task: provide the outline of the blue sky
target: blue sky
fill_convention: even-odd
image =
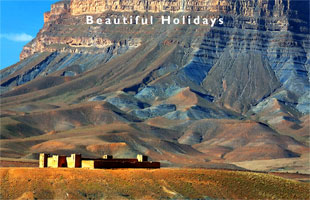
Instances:
[[[56,2],[60,0],[0,0],[0,20],[1,24],[0,35],[0,69],[7,67],[19,61],[19,54],[21,53],[23,46],[29,42],[39,31],[43,26],[43,13],[50,10],[51,4]]]

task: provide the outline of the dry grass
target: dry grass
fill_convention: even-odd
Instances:
[[[13,168],[0,168],[1,188],[1,197],[4,199],[13,199],[25,196],[41,199],[144,199],[166,199],[170,198],[185,199],[219,198],[238,199],[310,199],[309,192],[310,184],[294,181],[271,175],[260,173],[242,172],[222,170],[188,169],[163,169],[153,170],[139,169],[105,170],[65,169]]]
[[[270,171],[285,172],[294,173],[298,172],[299,173],[310,174],[310,168],[309,164],[310,160],[309,155],[305,155],[305,156],[298,158],[281,158],[279,159],[261,160],[246,161],[240,162],[232,162],[232,164],[236,165],[243,168],[256,171],[256,170],[265,171]]]

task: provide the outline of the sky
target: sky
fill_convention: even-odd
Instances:
[[[52,4],[60,0],[0,0],[0,22],[1,26],[0,31],[0,69],[2,69],[18,62],[19,60],[19,54],[21,53],[23,46],[33,39],[42,27],[44,23],[43,18],[43,13],[49,11]]]

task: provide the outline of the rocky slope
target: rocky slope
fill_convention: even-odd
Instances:
[[[46,148],[51,152],[60,152],[79,151],[91,156],[97,156],[107,151],[119,155],[131,156],[138,152],[148,154],[151,158],[163,161],[167,164],[184,165],[190,163],[197,166],[206,162],[221,162],[298,157],[308,152],[310,97],[309,71],[310,63],[309,7],[305,6],[308,2],[283,0],[219,1],[214,0],[202,1],[135,1],[72,0],[59,2],[51,6],[51,11],[44,14],[45,23],[35,39],[25,46],[20,56],[21,61],[1,71],[1,119],[2,155],[6,157],[19,157],[32,156]],[[86,25],[86,15],[91,15],[97,18],[144,17],[154,17],[154,25],[129,24],[125,25]],[[168,14],[173,18],[204,16],[209,19],[223,19],[223,25],[217,21],[214,25],[178,24],[162,25],[160,21],[162,15]],[[109,131],[105,126],[112,127]],[[17,145],[19,150],[12,148]],[[90,141],[84,145],[84,140]]]

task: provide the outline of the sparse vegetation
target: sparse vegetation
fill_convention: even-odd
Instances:
[[[309,195],[310,184],[286,179],[279,177],[262,173],[245,172],[221,170],[191,169],[160,169],[156,170],[134,169],[102,170],[68,169],[9,168],[8,168],[0,168],[1,188],[0,196],[4,199],[13,199],[24,196],[32,196],[37,199],[103,199],[168,199],[172,198],[181,199],[265,199],[310,199],[310,193]]]

